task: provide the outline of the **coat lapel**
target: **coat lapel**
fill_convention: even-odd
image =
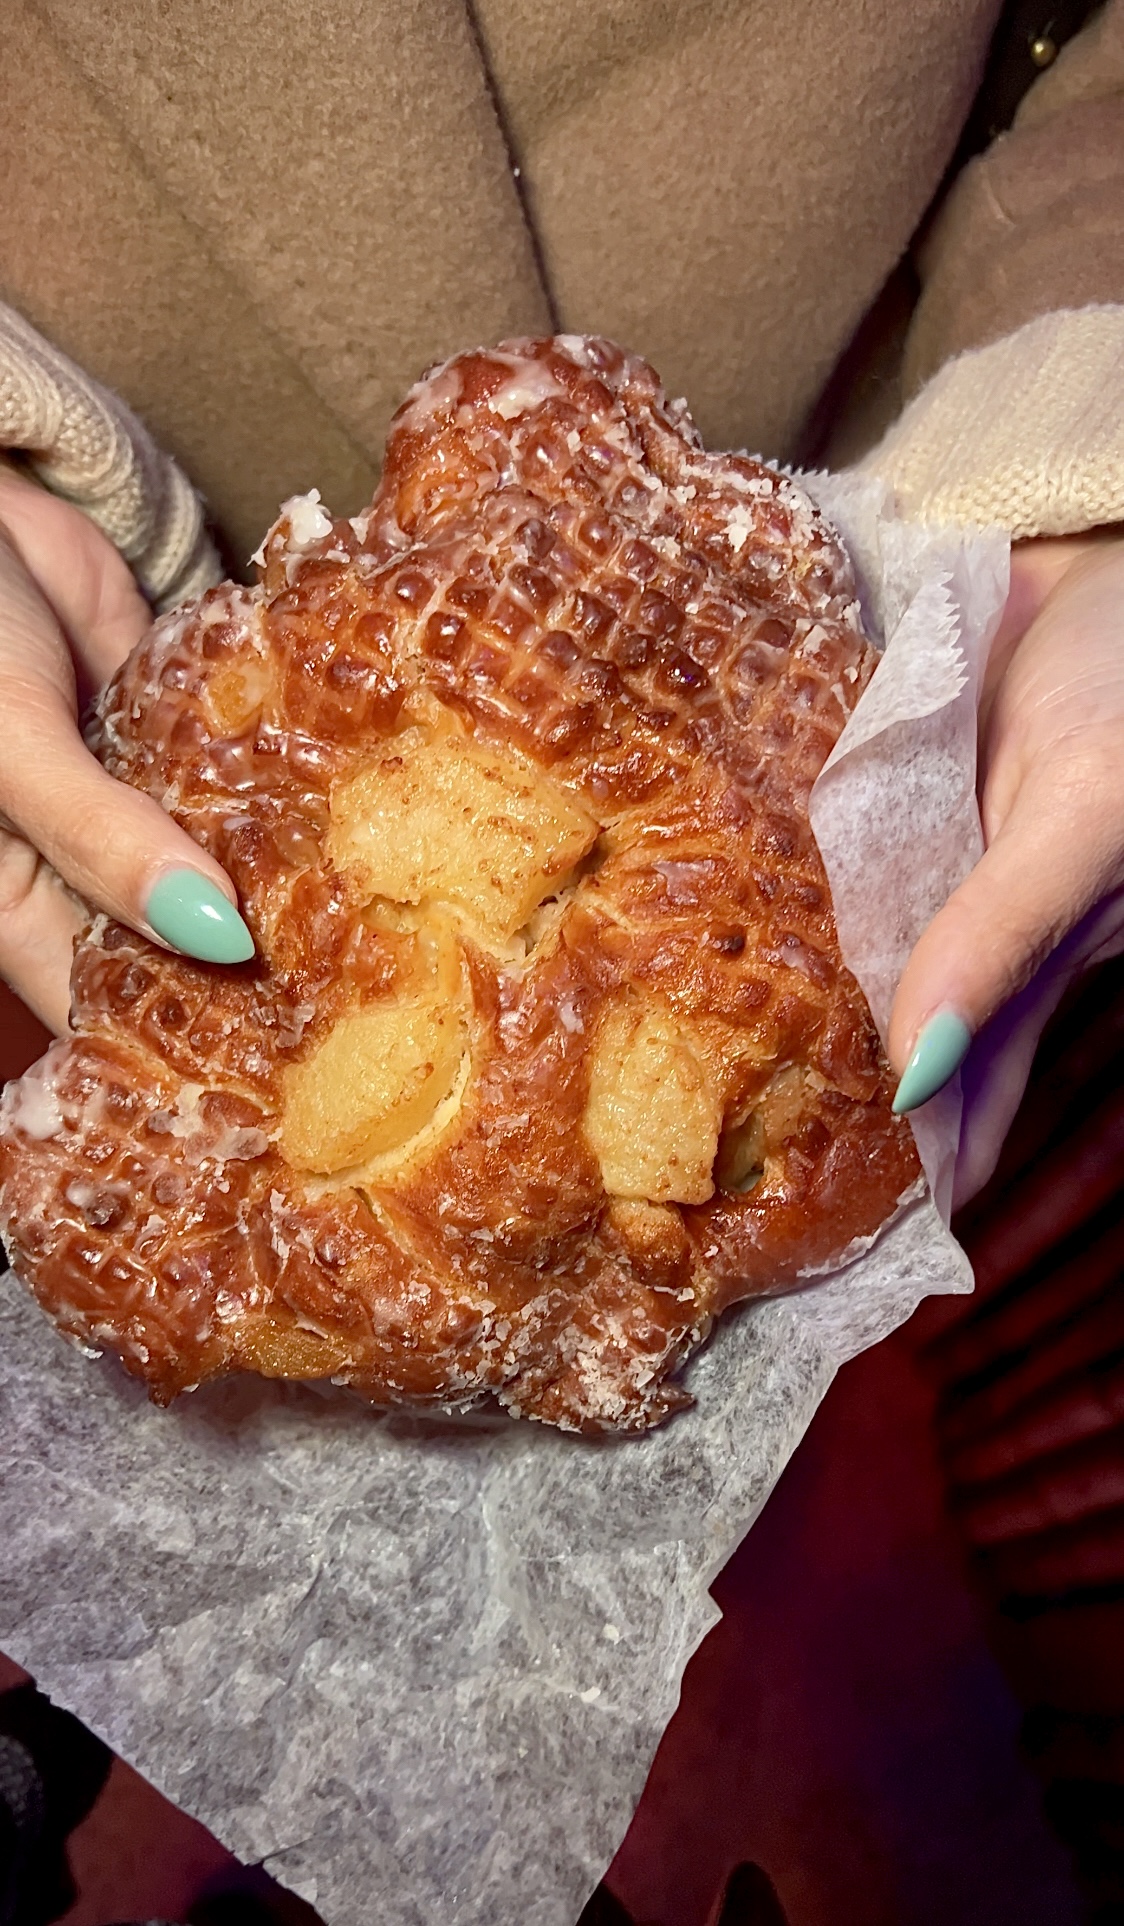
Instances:
[[[161,252],[188,310],[203,287],[226,317],[218,332],[244,344],[258,365],[257,418],[275,434],[277,409],[292,410],[297,387],[318,421],[305,427],[352,450],[352,468],[377,464],[389,415],[422,366],[471,342],[549,326],[549,311],[479,51],[462,0],[337,0],[331,8],[264,0],[109,0],[41,0],[25,12],[26,33],[38,40],[35,95],[63,85],[74,116],[97,127],[86,161],[98,171],[89,214],[147,304]],[[221,348],[208,328],[176,343],[187,364],[163,374],[200,388],[200,410]],[[133,206],[127,232],[112,234],[114,205],[123,195]],[[176,245],[161,247],[160,232],[176,229]],[[102,355],[94,371],[111,380]]]

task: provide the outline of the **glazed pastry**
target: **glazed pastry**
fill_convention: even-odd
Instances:
[[[90,1348],[114,1350],[160,1401],[232,1370],[342,1383],[381,1403],[461,1407],[491,1393],[511,1412],[580,1431],[642,1430],[689,1400],[675,1373],[732,1302],[797,1286],[879,1230],[920,1176],[910,1128],[891,1114],[892,1080],[862,994],[841,962],[825,875],[808,823],[809,791],[877,661],[861,630],[852,571],[839,541],[798,485],[754,459],[704,453],[682,403],[668,403],[651,368],[603,340],[567,336],[460,355],[419,382],[396,417],[375,502],[355,519],[332,520],[315,494],[289,502],[260,550],[258,587],[224,586],[156,623],[102,696],[89,739],[107,770],[155,797],[230,873],[259,952],[245,967],[197,965],[100,918],[76,950],[71,1035],[6,1092],[0,1119],[0,1210],[12,1265],[63,1331]]]

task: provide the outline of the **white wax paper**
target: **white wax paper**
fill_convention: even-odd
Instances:
[[[64,1343],[9,1277],[0,1291],[0,1404],[5,1472],[0,1494],[0,1646],[181,1806],[315,1904],[329,1925],[571,1926],[624,1833],[690,1655],[718,1614],[706,1589],[755,1518],[841,1362],[893,1329],[926,1293],[970,1289],[968,1266],[929,1199],[907,1208],[868,1251],[826,1283],[733,1313],[688,1370],[697,1407],[645,1438],[590,1443],[505,1418],[446,1424],[375,1414],[340,1393],[245,1379],[207,1388],[161,1412],[109,1360],[92,1363]],[[870,625],[890,637],[885,660],[814,793],[814,822],[831,876],[844,951],[884,1029],[896,978],[916,933],[975,859],[974,728],[978,666],[1006,590],[1006,540],[903,528],[871,485],[815,476],[807,479],[856,555]],[[937,1195],[945,1204],[958,1118],[956,1097],[934,1105],[921,1147]]]

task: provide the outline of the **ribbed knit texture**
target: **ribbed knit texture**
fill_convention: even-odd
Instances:
[[[177,465],[157,447],[142,424],[117,397],[97,383],[32,329],[16,312],[0,303],[0,447],[25,453],[37,478],[52,492],[77,505],[93,519],[126,558],[145,593],[159,610],[169,608],[220,580],[223,575],[215,549],[205,532],[201,501]]]
[[[1124,519],[1124,305],[1108,304],[1052,312],[1034,319],[1002,339],[948,360],[902,413],[875,449],[858,466],[858,471],[881,478],[893,486],[900,510],[912,519],[936,523],[1000,525],[1014,538],[1071,534]]]

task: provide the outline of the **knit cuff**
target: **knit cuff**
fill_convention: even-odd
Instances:
[[[1053,312],[1038,317],[1002,339],[949,360],[910,403],[877,446],[858,464],[858,472],[885,480],[894,490],[900,511],[909,518],[937,523],[1000,525],[1014,538],[1074,533],[1124,519],[1124,304],[1107,304]]]
[[[218,555],[204,530],[202,503],[177,465],[158,448],[142,424],[121,401],[52,346],[13,310],[0,303],[0,447],[23,452],[37,478],[51,491],[83,509],[122,553],[151,602],[162,611],[222,579]]]

